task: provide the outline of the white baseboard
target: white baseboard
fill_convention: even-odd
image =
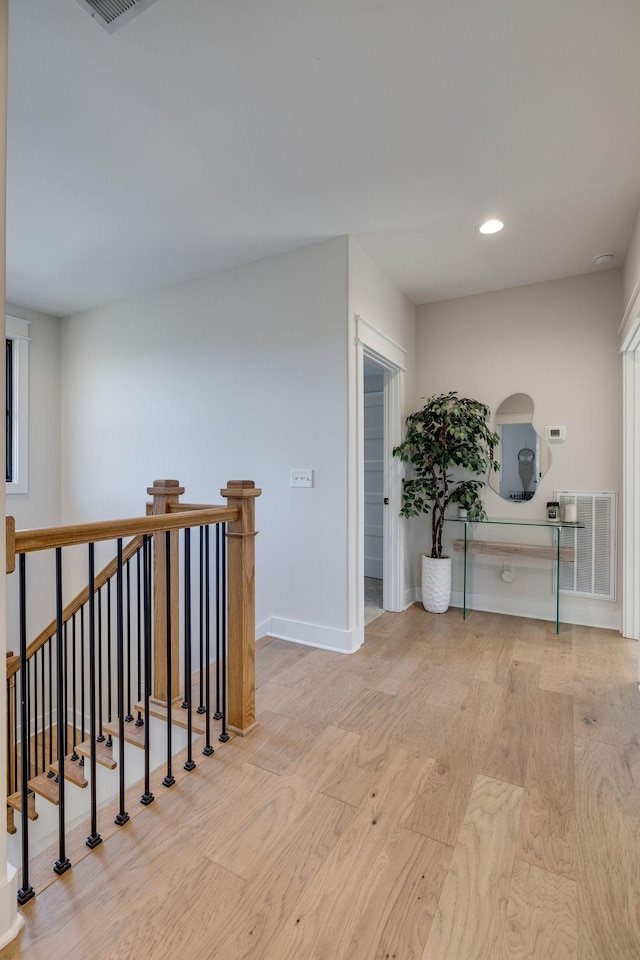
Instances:
[[[330,651],[349,654],[354,652],[362,645],[364,638],[364,628],[355,628],[350,631],[327,627],[320,625],[273,617],[260,624],[256,630],[256,640],[266,635],[304,645],[311,646]]]
[[[555,595],[546,601],[537,601],[520,598],[510,598],[492,595],[470,594],[467,598],[467,608],[469,612],[474,610],[549,621],[555,621]],[[561,596],[560,603],[560,621],[564,623],[616,630],[620,630],[621,620],[620,611],[612,604],[613,609],[609,610],[588,605],[588,601]],[[461,591],[452,591],[451,606],[459,608],[463,607],[463,595]],[[414,590],[415,601],[421,602],[421,588],[417,586]]]
[[[330,651],[350,654],[358,650],[364,640],[364,629],[343,630],[304,622],[274,617],[265,620],[256,627],[256,639],[268,636]],[[503,614],[553,622],[555,618],[555,598],[539,601],[490,595],[470,594],[467,598],[468,610]],[[586,601],[562,596],[560,608],[561,622],[607,629],[620,630],[621,616],[619,609],[613,605],[610,611],[603,605],[593,606]],[[404,610],[421,600],[421,587],[406,589],[404,596]],[[462,591],[452,591],[451,606],[462,609]]]
[[[256,626],[256,631],[255,636],[256,642],[266,636],[271,635],[272,618],[268,618],[260,624]]]
[[[555,622],[555,595],[548,600],[538,601],[521,598],[510,598],[491,595],[472,595],[468,598],[468,609],[472,609]],[[612,605],[612,610],[607,610],[589,605],[588,601],[560,596],[560,622],[563,623],[619,630],[621,621],[619,610]],[[463,597],[461,591],[453,591],[451,600],[452,606],[463,608]]]
[[[421,588],[406,588],[404,592],[404,603],[403,610],[405,610],[412,606],[416,602],[421,602],[422,598],[421,593]]]

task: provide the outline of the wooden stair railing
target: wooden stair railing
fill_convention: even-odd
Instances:
[[[207,712],[202,724],[193,722],[191,678],[191,529],[200,528],[200,590],[203,583],[203,556],[209,572],[209,527],[215,526],[216,542],[215,577],[221,600],[216,599],[217,637],[223,633],[222,683],[216,673],[216,692],[222,691],[222,710],[217,703],[214,719],[222,718],[221,740],[228,739],[227,729],[244,737],[255,727],[255,621],[254,576],[255,500],[261,493],[251,481],[230,481],[221,494],[227,498],[227,506],[180,503],[183,491],[176,480],[160,480],[147,489],[152,498],[143,517],[17,532],[12,517],[7,518],[7,573],[15,571],[17,558],[36,551],[56,550],[56,617],[27,647],[24,632],[25,560],[20,560],[21,601],[20,654],[7,653],[7,775],[10,786],[21,781],[21,790],[8,798],[7,829],[14,833],[13,814],[26,806],[30,817],[22,817],[23,882],[18,897],[21,904],[35,894],[28,881],[28,819],[36,817],[34,791],[60,806],[60,855],[53,870],[60,874],[70,867],[64,845],[64,784],[67,780],[82,788],[88,784],[82,765],[89,758],[91,775],[91,834],[86,843],[90,848],[102,842],[97,830],[96,763],[113,770],[115,763],[107,748],[113,734],[145,748],[145,792],[140,802],[147,804],[154,800],[149,788],[149,728],[152,717],[160,715],[166,723],[168,770],[163,785],[171,787],[171,729],[175,722],[188,730],[189,759],[184,769],[192,770],[191,737],[206,728],[205,756],[211,754],[209,714],[200,702],[197,713]],[[102,660],[96,665],[96,632],[102,631],[101,590],[107,585],[107,618],[111,613],[111,585],[115,586],[117,617],[117,722],[105,724],[100,711],[100,730],[109,733],[109,741],[96,730],[96,687],[102,696]],[[73,754],[66,756],[69,709],[68,628],[73,634],[73,707],[76,711],[76,617],[78,613],[82,636],[79,650],[89,658],[90,740],[76,744],[76,715],[73,721]],[[126,583],[129,715],[131,711],[130,563],[135,557],[137,582],[138,680],[137,720],[128,737],[124,736],[125,711],[122,689],[125,667],[122,651],[125,626],[123,598]],[[62,603],[62,548],[85,544],[89,550],[89,584],[64,607]],[[181,617],[179,606],[179,531],[184,531],[185,622],[183,630],[186,720],[182,722],[179,708]],[[29,783],[26,771],[31,768],[34,748],[30,732],[31,699],[35,700],[35,772],[44,767],[45,650],[48,654],[49,768]],[[117,539],[118,555],[94,575],[93,543]],[[124,810],[124,762],[119,773],[121,805],[116,823],[125,824],[129,816]],[[38,695],[42,695],[42,765],[38,761]],[[200,597],[200,691],[203,683],[203,601]],[[144,702],[140,702],[141,664],[141,622],[144,635]],[[66,717],[66,723],[51,725],[55,672],[57,718]],[[82,658],[82,730],[85,722],[84,686],[86,669]],[[27,749],[10,749],[17,740],[17,723]],[[206,660],[207,701],[209,705],[209,664]],[[55,728],[57,747],[51,758]],[[83,634],[88,611],[88,638]],[[209,624],[207,620],[207,653],[209,657]],[[221,574],[217,565],[219,554],[222,558]],[[124,537],[133,538],[123,547]],[[53,670],[54,639],[56,658]]]

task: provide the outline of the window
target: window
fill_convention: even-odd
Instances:
[[[29,322],[18,318],[6,317],[6,348],[5,352],[6,368],[6,494],[28,493],[28,408],[29,392],[28,387],[29,365]]]

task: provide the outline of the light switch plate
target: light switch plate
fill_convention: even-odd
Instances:
[[[290,479],[290,487],[307,488],[312,488],[314,484],[313,469],[296,468],[291,470]]]

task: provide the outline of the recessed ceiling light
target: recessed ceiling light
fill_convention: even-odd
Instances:
[[[504,228],[504,224],[501,220],[495,219],[490,219],[481,224],[478,228],[479,232],[484,235],[491,235],[499,232]]]
[[[614,255],[610,253],[606,253],[604,254],[600,254],[593,258],[596,265],[601,266],[607,265],[613,261]]]

